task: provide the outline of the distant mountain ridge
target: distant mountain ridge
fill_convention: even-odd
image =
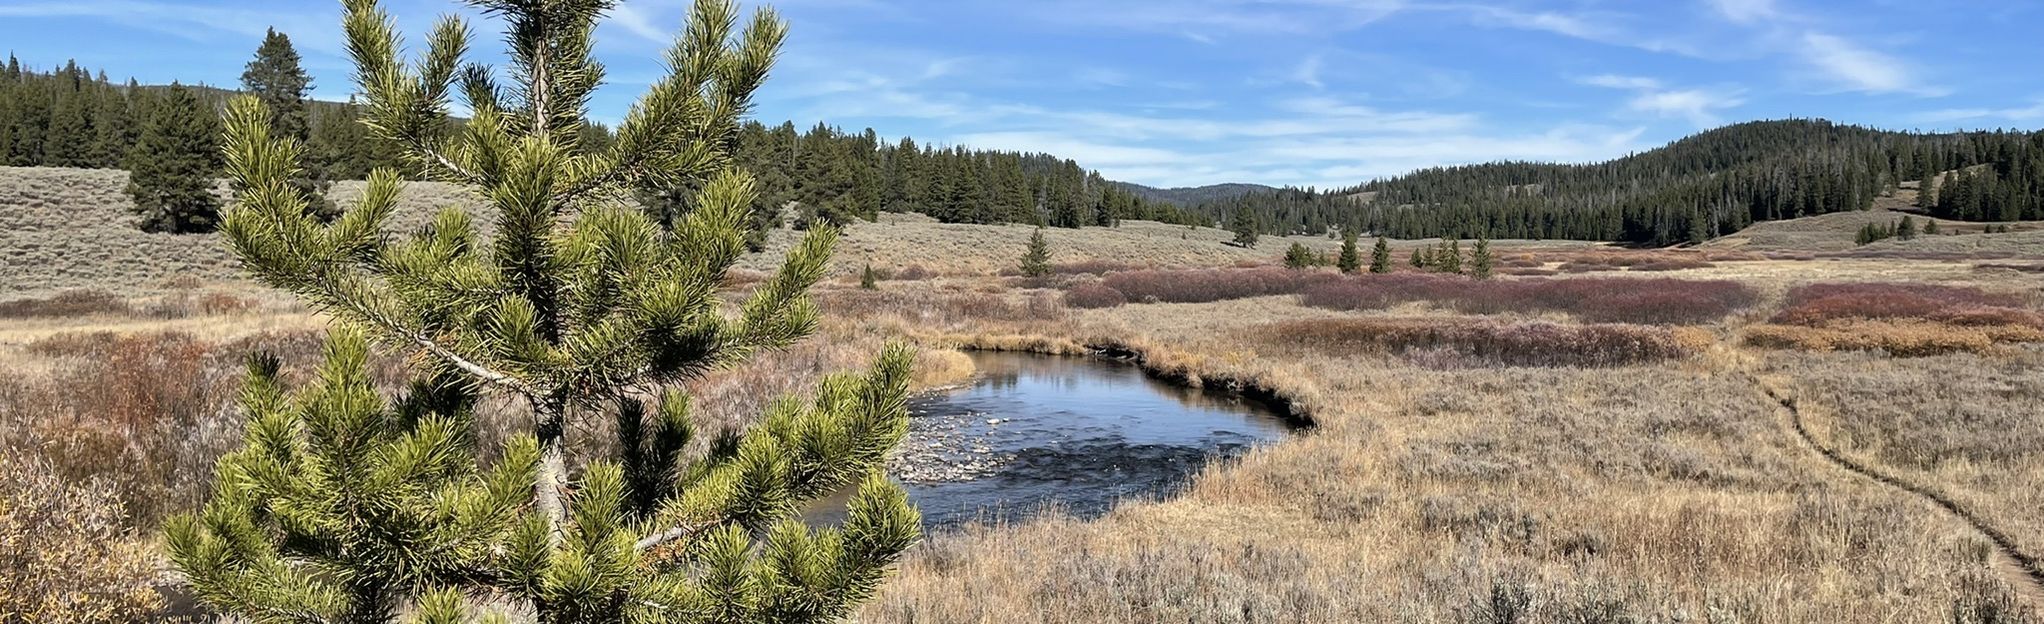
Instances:
[[[1238,197],[1252,193],[1274,191],[1275,187],[1260,184],[1242,183],[1227,183],[1190,187],[1158,188],[1130,182],[1114,182],[1146,200],[1170,203],[1181,206],[1189,206]]]
[[[1206,202],[1190,209],[1221,222],[1238,211],[1247,211],[1265,233],[1318,233],[1346,226],[1403,239],[1436,237],[1598,240],[1653,245],[1701,242],[1755,223],[1869,208],[1877,197],[1894,194],[1904,181],[1922,181],[1941,172],[1979,167],[1979,175],[1962,177],[1950,190],[1936,187],[1936,201],[1920,207],[1941,218],[1974,221],[2005,221],[2044,218],[2044,132],[2009,131],[1926,134],[1886,130],[1813,119],[1749,121],[1705,131],[1657,148],[1598,163],[1570,164],[1510,161],[1424,169],[1339,190],[1279,189]]]

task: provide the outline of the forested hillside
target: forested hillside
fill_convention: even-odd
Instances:
[[[1122,219],[1147,219],[1178,223],[1209,223],[1170,204],[1145,199],[1070,160],[1050,155],[978,150],[965,147],[921,145],[909,138],[884,143],[872,129],[850,134],[822,124],[801,133],[790,123],[770,127],[753,121],[741,127],[738,159],[760,179],[768,192],[756,207],[763,221],[792,215],[801,225],[817,220],[871,219],[880,211],[922,212],[948,223],[1023,223],[1062,227],[1111,224]],[[49,73],[30,70],[12,57],[0,72],[0,165],[131,169],[130,151],[165,90],[159,87],[114,82],[71,63]],[[309,131],[305,166],[323,179],[362,179],[375,167],[402,165],[357,122],[358,108],[348,103],[308,102]],[[681,206],[688,189],[646,189],[647,204]],[[235,91],[197,86],[188,90],[215,110]],[[607,128],[585,126],[581,144],[584,149],[601,149],[611,141]],[[791,206],[797,214],[781,215],[782,208]]]
[[[1120,185],[1140,197],[1153,201],[1176,204],[1182,206],[1190,206],[1229,199],[1253,193],[1275,191],[1275,188],[1258,184],[1238,183],[1216,184],[1194,187],[1158,188],[1138,184],[1122,182]]]
[[[1339,190],[1283,189],[1202,204],[1195,209],[1215,220],[1246,209],[1264,232],[1320,232],[1345,225],[1398,238],[1461,237],[1604,240],[1659,245],[1699,241],[1741,229],[1750,223],[1869,208],[1876,196],[1896,191],[1905,182],[1932,179],[1927,188],[1937,189],[1939,173],[1965,169],[1965,175],[1946,176],[1944,193],[1928,192],[1927,210],[1944,218],[1994,221],[2044,218],[2044,133],[1990,132],[1927,135],[1884,131],[1817,120],[1783,120],[1738,124],[1698,134],[1657,149],[1602,163],[1576,165],[1509,162],[1429,169]]]

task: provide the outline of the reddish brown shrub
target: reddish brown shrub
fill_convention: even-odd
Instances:
[[[1813,326],[1839,319],[1920,319],[1935,320],[1967,318],[1976,321],[1996,316],[2026,325],[2035,315],[2015,314],[2027,305],[2020,297],[1986,292],[1976,288],[1910,283],[1831,283],[1801,286],[1790,291],[1785,309],[1773,318],[1773,322]]]
[[[1568,313],[1589,321],[1664,324],[1688,324],[1714,321],[1753,304],[1757,296],[1748,288],[1735,282],[1658,279],[1583,278],[1478,281],[1454,276],[1419,274],[1393,274],[1355,277],[1308,287],[1301,294],[1302,305],[1336,309],[1380,309],[1407,302],[1426,301],[1475,314],[1555,312]]]
[[[48,318],[82,316],[94,314],[113,314],[130,312],[131,308],[122,298],[107,292],[94,290],[73,290],[59,293],[50,297],[41,299],[24,299],[0,302],[0,318]]]
[[[1087,260],[1085,261],[1057,264],[1052,266],[1052,273],[1062,275],[1080,275],[1084,274],[1103,275],[1108,273],[1138,270],[1144,268],[1140,265],[1104,260]]]
[[[1461,368],[1484,366],[1537,367],[1606,367],[1657,361],[1688,355],[1689,350],[1668,329],[1618,324],[1566,325],[1541,322],[1505,323],[1484,320],[1391,318],[1387,319],[1329,319],[1285,322],[1264,329],[1266,339],[1287,347],[1316,350],[1332,354],[1371,353],[1398,355],[1424,367]]]
[[[124,528],[121,501],[99,480],[73,481],[60,476],[30,450],[10,449],[0,456],[0,622],[114,622],[145,621],[164,604],[155,588],[157,563],[152,546],[145,541],[132,538]]]
[[[1104,285],[1122,293],[1129,302],[1199,303],[1253,297],[1293,294],[1315,285],[1339,282],[1343,277],[1334,273],[1264,267],[1247,269],[1146,270],[1110,273],[1102,280]]]
[[[1127,298],[1122,292],[1106,285],[1097,283],[1087,283],[1068,290],[1064,295],[1064,304],[1068,307],[1085,309],[1115,307],[1127,304]]]

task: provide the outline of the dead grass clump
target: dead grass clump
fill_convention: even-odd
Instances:
[[[98,290],[68,290],[43,299],[24,299],[0,302],[0,318],[57,318],[83,316],[97,314],[117,314],[130,312],[131,308],[123,299],[111,293]]]
[[[1104,285],[1122,293],[1129,302],[1148,303],[1203,303],[1242,298],[1293,294],[1311,286],[1341,281],[1341,276],[1335,273],[1266,267],[1238,269],[1147,270],[1110,273],[1102,280]]]
[[[1653,272],[1711,268],[1715,267],[1715,263],[1694,259],[1683,258],[1679,259],[1666,259],[1635,265],[1630,270],[1634,271]]]
[[[1126,296],[1120,291],[1100,283],[1086,283],[1066,291],[1063,302],[1068,307],[1082,309],[1091,309],[1122,306],[1128,302]]]
[[[1958,353],[1986,353],[1999,343],[2044,342],[2044,331],[2032,327],[2008,325],[1970,327],[1937,322],[1906,320],[1855,320],[1832,322],[1819,327],[1791,325],[1762,325],[1751,328],[1745,333],[1746,341],[1754,346],[1815,351],[1881,351],[1895,356],[1914,357]]]
[[[1601,324],[1575,326],[1541,322],[1505,323],[1484,320],[1392,319],[1333,319],[1290,321],[1266,328],[1266,340],[1292,348],[1316,350],[1332,354],[1369,353],[1397,355],[1425,368],[1446,369],[1495,367],[1611,367],[1684,357],[1691,352],[1667,329],[1631,325]]]
[[[1591,322],[1665,324],[1689,324],[1715,321],[1753,304],[1758,296],[1749,288],[1736,282],[1653,279],[1583,278],[1482,281],[1452,276],[1421,274],[1394,274],[1351,278],[1312,286],[1301,292],[1301,304],[1316,307],[1353,310],[1380,309],[1403,303],[1425,301],[1476,314],[1563,312]]]
[[[1992,263],[1982,263],[1974,266],[1974,270],[1980,272],[1988,272],[2011,271],[2023,273],[2044,273],[2044,264]]]
[[[153,587],[156,565],[153,548],[124,531],[122,504],[111,488],[96,480],[71,482],[30,454],[0,453],[0,622],[109,622],[140,621],[163,607],[163,600]]]
[[[919,264],[911,264],[899,270],[893,271],[884,276],[883,279],[898,281],[921,281],[935,278],[938,274]]]
[[[206,316],[243,315],[260,308],[260,302],[256,299],[219,291],[195,293],[181,291],[164,296],[161,300],[147,308],[147,315],[164,319],[176,319]]]

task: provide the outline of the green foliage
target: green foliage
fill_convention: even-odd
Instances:
[[[1318,264],[1315,254],[1301,243],[1293,242],[1288,248],[1284,257],[1284,263],[1287,268],[1294,269],[1301,269],[1310,268]]]
[[[1369,271],[1374,274],[1390,273],[1390,253],[1387,241],[1382,237],[1378,237],[1373,247]],[[1415,253],[1414,260],[1414,266],[1418,266],[1418,258]]]
[[[170,233],[196,233],[212,231],[219,222],[218,201],[212,192],[213,178],[219,171],[218,117],[184,86],[174,84],[154,109],[130,158],[131,176],[126,192],[132,199],[143,231]]]
[[[1487,238],[1479,238],[1472,252],[1471,257],[1469,275],[1480,280],[1490,279],[1493,275],[1495,261],[1489,249]]]
[[[459,18],[445,18],[432,30],[420,60],[402,63],[396,25],[374,0],[347,0],[344,24],[368,129],[423,175],[470,187],[496,212],[497,234],[485,243],[469,214],[451,209],[411,237],[392,236],[385,226],[403,186],[395,169],[373,172],[360,200],[330,224],[314,219],[289,183],[303,146],[273,132],[270,110],[256,97],[240,97],[228,107],[225,153],[239,200],[221,224],[229,245],[252,275],[323,310],[339,322],[316,380],[294,392],[282,387],[274,359],[256,359],[241,404],[249,416],[245,447],[219,462],[215,497],[202,512],[170,523],[166,538],[174,561],[202,599],[228,614],[255,622],[390,621],[400,613],[431,622],[467,621],[479,601],[508,602],[540,622],[837,622],[868,596],[921,531],[904,492],[880,475],[883,458],[905,434],[911,352],[892,345],[865,376],[830,376],[811,401],[782,400],[746,433],[705,454],[684,451],[695,437],[682,381],[809,335],[818,316],[807,290],[824,275],[837,232],[818,226],[789,252],[782,267],[730,314],[718,287],[743,250],[757,183],[733,162],[730,140],[786,33],[776,15],[763,9],[740,29],[736,7],[725,0],[699,0],[667,59],[670,69],[626,116],[605,150],[583,146],[587,97],[602,76],[589,39],[607,2],[480,2],[507,25],[508,89],[492,69],[465,63],[470,31]],[[411,391],[389,404],[380,399],[363,368],[371,338],[425,363]],[[525,404],[532,428],[495,449],[478,448],[472,425],[486,392]],[[564,434],[591,417],[617,422],[617,456],[569,459]],[[634,190],[690,186],[694,205],[667,227],[628,203]],[[811,530],[792,518],[802,504],[856,486],[842,528]],[[474,118],[447,133],[456,84]]]
[[[1239,209],[1232,213],[1229,228],[1235,235],[1233,242],[1238,245],[1247,248],[1253,248],[1257,241],[1259,232],[1255,216],[1247,209]]]
[[[1925,235],[1936,235],[1941,234],[1939,222],[1935,219],[1927,219],[1921,233]]]
[[[1913,240],[1917,235],[1918,231],[1915,220],[1909,216],[1904,216],[1895,227],[1895,237],[1902,240]]]
[[[861,274],[860,287],[866,290],[877,290],[878,275],[869,262],[864,267]]]
[[[1427,264],[1431,268],[1439,272],[1455,274],[1463,273],[1463,266],[1461,250],[1459,240],[1440,243],[1435,249]]]
[[[1411,267],[1422,269],[1427,268],[1429,259],[1429,255],[1423,248],[1414,248],[1411,252],[1409,256],[1408,262]]]
[[[1024,276],[1034,278],[1042,277],[1050,274],[1052,268],[1050,264],[1050,255],[1047,240],[1040,226],[1033,233],[1029,241],[1027,250],[1021,259],[1021,272]]]
[[[1342,244],[1336,264],[1340,271],[1347,274],[1354,274],[1359,272],[1361,268],[1361,257],[1356,234],[1352,228],[1343,232]]]
[[[243,90],[259,99],[270,113],[269,123],[275,137],[296,141],[302,145],[310,142],[312,134],[308,113],[308,97],[312,81],[300,65],[300,58],[288,37],[272,28],[268,32],[241,77]],[[308,174],[292,178],[292,186],[305,197],[311,213],[325,221],[339,216],[340,209],[325,196],[332,183],[325,176],[329,169],[323,167],[308,167],[303,170]]]

